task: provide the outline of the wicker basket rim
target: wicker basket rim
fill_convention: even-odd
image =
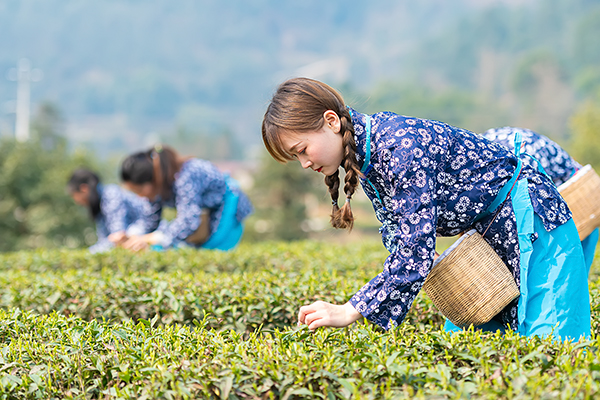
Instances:
[[[474,229],[472,229],[467,232],[466,232],[459,238],[449,247],[440,255],[434,260],[432,266],[431,270],[432,269],[445,258],[456,248],[460,245],[461,242],[471,236],[478,232]]]
[[[584,176],[590,171],[592,170],[591,164],[587,164],[576,172],[574,175],[565,182],[558,187],[559,192],[563,191],[576,182]]]

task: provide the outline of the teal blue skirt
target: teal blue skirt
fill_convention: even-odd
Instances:
[[[201,247],[205,249],[214,249],[226,251],[234,248],[239,242],[243,233],[243,224],[238,221],[236,217],[239,195],[231,190],[238,185],[233,179],[228,178],[226,192],[224,198],[224,206],[219,223],[215,231]]]
[[[581,242],[584,254],[588,275],[595,256],[595,251],[599,238],[599,228],[597,228]]]
[[[528,190],[526,178],[518,181],[512,196],[513,209],[516,216],[520,257],[520,273],[521,279],[520,296],[518,302],[518,332],[525,336],[546,336],[551,335],[556,338],[577,340],[582,337],[589,337],[591,330],[590,304],[588,284],[588,269],[576,227],[572,219],[548,233],[545,228],[541,219],[534,212]],[[504,331],[506,327],[495,321],[474,328],[485,331]],[[462,330],[447,320],[444,328],[449,331],[457,331]],[[538,237],[533,243],[531,239],[533,233],[537,233]]]

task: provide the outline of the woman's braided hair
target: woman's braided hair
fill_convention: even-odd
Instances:
[[[357,187],[360,170],[356,157],[356,144],[354,138],[354,129],[349,112],[342,97],[336,90],[321,82],[306,78],[295,78],[286,81],[279,86],[270,103],[265,113],[262,125],[262,137],[268,152],[278,161],[284,163],[295,158],[283,146],[280,136],[288,132],[303,132],[320,130],[325,124],[324,113],[329,110],[333,111],[339,116],[344,150],[342,166],[346,172],[344,188],[346,200],[342,208],[338,206],[340,180],[338,171],[331,175],[325,177],[325,182],[329,189],[333,206],[331,217],[331,223],[334,228],[352,229],[354,219],[351,208],[350,201]]]

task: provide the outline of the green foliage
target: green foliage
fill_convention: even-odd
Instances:
[[[294,161],[283,164],[276,162],[266,151],[261,160],[261,165],[255,176],[254,186],[250,194],[255,208],[255,214],[248,220],[248,231],[244,239],[255,240],[259,239],[296,240],[307,238],[307,231],[302,229],[307,218],[307,212],[305,204],[305,196],[310,193],[319,193],[323,195],[327,193],[327,186],[321,181],[322,175],[309,171],[303,170],[299,163]]]
[[[298,307],[306,302],[320,299],[339,303],[344,302],[378,271],[387,253],[379,243],[365,244],[342,254],[330,245],[305,242],[294,245],[267,243],[243,244],[234,252],[203,251],[199,258],[197,250],[170,251],[161,253],[132,254],[121,250],[92,256],[85,251],[39,251],[8,254],[0,259],[0,307],[9,308],[16,307],[41,313],[55,311],[88,319],[123,321],[130,319],[151,319],[159,314],[161,323],[167,324],[175,322],[190,325],[208,312],[215,317],[210,326],[216,329],[235,329],[241,332],[251,332],[261,326],[265,328],[284,328],[294,323]],[[418,308],[428,309],[432,306],[422,300]]]
[[[180,126],[175,134],[165,135],[161,140],[163,143],[167,143],[177,149],[186,149],[180,154],[185,155],[192,155],[199,158],[213,161],[216,160],[238,160],[243,159],[245,155],[243,147],[240,142],[236,140],[230,131],[221,129],[220,131],[206,132],[206,126],[198,127],[192,127]]]
[[[363,1],[305,1],[300,4],[268,0],[250,3],[244,1],[201,3],[191,0],[153,2],[151,6],[137,0],[69,3],[59,0],[47,0],[41,5],[33,1],[0,1],[0,22],[4,35],[0,35],[0,70],[9,70],[20,56],[30,54],[34,66],[43,69],[46,79],[33,85],[34,98],[54,98],[69,113],[85,123],[92,119],[111,126],[88,143],[98,150],[119,152],[147,141],[146,133],[177,136],[176,129],[187,129],[182,146],[191,146],[231,132],[238,143],[214,141],[216,152],[233,158],[247,156],[242,150],[259,143],[260,117],[275,85],[286,77],[306,73],[340,88],[346,82],[367,92],[381,81],[422,89],[426,94],[417,97],[411,92],[402,104],[395,104],[392,111],[445,121],[477,131],[500,125],[521,125],[554,136],[563,136],[568,115],[582,96],[589,96],[590,83],[598,87],[600,4],[595,0],[484,1],[461,0],[381,1],[367,4]],[[554,60],[539,72],[530,62],[542,48]],[[14,85],[0,90],[0,103],[14,99]],[[349,68],[327,68],[327,62],[339,59]],[[316,64],[325,66],[324,70],[302,68]]]
[[[572,117],[570,122],[572,134],[569,150],[571,155],[577,160],[584,165],[590,163],[597,171],[600,166],[600,143],[598,140],[600,133],[600,103],[589,101],[580,106]]]
[[[58,112],[51,104],[43,104],[32,123],[32,140],[22,143],[5,138],[0,144],[0,222],[0,251],[4,251],[40,247],[57,247],[62,246],[77,247],[94,240],[91,221],[84,210],[76,206],[66,192],[66,183],[72,171],[79,166],[89,166],[93,159],[87,152],[78,151],[72,154],[67,147],[66,141],[60,136],[61,120]],[[91,240],[86,241],[83,236],[87,228]]]
[[[387,334],[359,324],[349,329],[337,330],[325,329],[311,335],[305,328],[286,331],[258,332],[246,339],[232,331],[218,333],[206,328],[207,318],[192,329],[178,326],[155,327],[153,321],[115,325],[94,321],[89,323],[77,318],[67,318],[54,314],[43,317],[15,310],[10,312],[0,311],[1,362],[5,367],[0,374],[0,387],[6,398],[154,398],[186,399],[191,398],[231,399],[240,398],[324,399],[425,398],[535,398],[543,394],[553,398],[591,398],[599,394],[597,342],[563,343],[537,339],[526,339],[510,333],[506,335],[469,332],[451,335],[436,328],[427,329],[406,325]]]
[[[137,255],[116,251],[96,256],[80,251],[49,250],[0,255],[0,270],[3,306],[0,310],[0,398],[36,398],[107,399],[160,398],[177,399],[208,398],[212,399],[275,398],[287,399],[462,398],[492,399],[503,398],[594,398],[600,395],[598,264],[593,265],[591,289],[593,313],[593,337],[576,343],[523,337],[511,332],[494,334],[469,331],[453,334],[441,331],[441,319],[425,296],[417,299],[407,322],[387,333],[369,324],[359,323],[344,329],[320,329],[312,334],[304,327],[294,327],[296,307],[321,295],[324,300],[342,302],[380,268],[386,251],[372,243],[334,247],[312,242],[247,244],[232,252],[192,251],[149,253]],[[123,297],[119,305],[125,313],[154,302],[158,293],[150,288],[163,288],[162,297],[170,299],[154,303],[158,313],[117,317],[109,298]],[[190,299],[185,296],[198,296],[196,304],[206,311],[187,321],[166,318]],[[257,311],[265,316],[251,324],[236,327],[227,311],[239,306],[237,317]],[[100,307],[97,315],[79,313],[77,301],[90,301],[90,307]],[[33,311],[43,303],[40,288],[51,286],[43,315]],[[135,281],[149,283],[145,300],[134,288]],[[185,287],[205,285],[211,289],[203,294]],[[20,306],[10,305],[11,293],[20,295]],[[82,270],[79,281],[91,280],[89,284],[75,282],[76,270]],[[110,292],[103,300],[92,300],[102,292]],[[241,306],[238,300],[246,296],[248,306]],[[221,310],[208,304],[212,301],[220,302]],[[233,298],[221,295],[235,292]]]
[[[369,108],[372,112],[376,112],[385,110],[408,116],[437,120],[478,132],[483,132],[491,127],[500,126],[507,120],[507,113],[500,105],[473,92],[463,89],[449,88],[445,90],[436,90],[416,85],[388,82],[380,85],[373,91]]]
[[[539,88],[541,75],[538,71],[543,68],[559,70],[562,79],[565,79],[565,74],[560,65],[559,61],[553,53],[547,49],[534,50],[529,52],[520,59],[514,70],[512,78],[512,88],[516,94],[530,98],[539,91]]]
[[[584,95],[589,98],[593,98],[596,93],[600,93],[600,70],[595,66],[591,66],[584,69],[578,74],[574,83],[577,90]]]
[[[410,72],[404,82],[418,82],[418,87],[424,92],[431,91],[428,113],[416,116],[440,119],[437,115],[450,114],[450,118],[442,121],[456,124],[474,131],[505,125],[526,127],[552,137],[564,138],[570,113],[583,96],[590,96],[598,85],[600,49],[597,45],[600,5],[597,1],[579,0],[542,0],[534,2],[523,2],[510,6],[503,2],[496,2],[472,14],[467,14],[432,37],[423,39],[410,62]],[[475,107],[438,104],[438,97],[452,94],[458,87],[462,96],[455,97],[459,105],[467,98]],[[402,108],[394,111],[407,114]],[[414,97],[410,94],[406,102],[411,101]]]
[[[576,26],[572,45],[573,45],[574,60],[582,67],[586,67],[593,66],[597,67],[600,62],[600,53],[597,48],[597,38],[600,37],[600,8],[596,3],[596,7],[589,10]]]

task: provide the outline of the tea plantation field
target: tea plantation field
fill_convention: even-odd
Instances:
[[[575,343],[469,331],[451,335],[440,329],[444,321],[424,294],[418,298],[404,324],[389,333],[364,322],[345,329],[321,329],[314,333],[295,324],[298,307],[318,299],[341,304],[379,271],[387,253],[378,242],[347,245],[306,242],[289,244],[276,243],[244,244],[231,253],[204,251],[153,252],[137,255],[116,251],[101,255],[90,255],[85,251],[43,251],[0,254],[0,398],[135,399],[167,398],[262,399],[278,398],[363,399],[377,398],[570,399],[600,398],[599,313],[598,261],[593,265],[590,280],[594,332],[590,340]]]

